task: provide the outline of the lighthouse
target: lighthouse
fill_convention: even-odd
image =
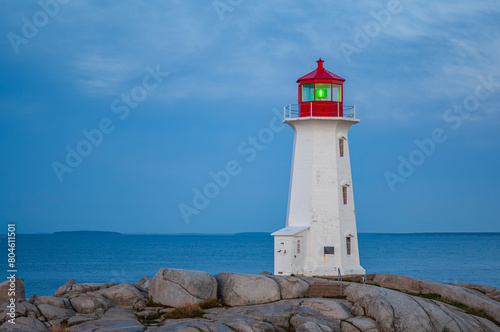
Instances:
[[[320,58],[317,62],[317,69],[298,79],[298,104],[286,106],[284,110],[284,122],[293,129],[294,135],[293,156],[286,223],[286,227],[273,233],[274,239],[274,275],[336,276],[340,273],[344,275],[361,275],[366,273],[360,264],[349,151],[348,129],[360,121],[355,117],[355,106],[343,106],[343,84],[345,79],[323,68],[324,61]]]

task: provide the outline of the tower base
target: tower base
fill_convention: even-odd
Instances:
[[[317,267],[311,268],[306,266],[304,270],[304,276],[311,276],[309,277],[320,276],[324,277],[326,276],[337,277],[339,274],[339,269],[342,276],[362,275],[366,275],[366,270],[360,266],[348,266],[336,268],[324,267]]]

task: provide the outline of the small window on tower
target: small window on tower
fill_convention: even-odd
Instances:
[[[343,186],[342,187],[342,192],[343,200],[343,204],[346,205],[348,204],[348,187],[349,186],[345,185]]]
[[[351,237],[346,237],[346,249],[347,255],[351,255]]]
[[[344,140],[345,139],[341,138],[339,140],[339,149],[340,157],[344,157]]]
[[[300,240],[297,240],[297,254],[300,254],[301,249],[300,246],[301,245]]]

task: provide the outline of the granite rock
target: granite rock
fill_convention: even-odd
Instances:
[[[483,311],[500,323],[500,302],[480,292],[466,288],[453,285],[439,283],[406,276],[382,274],[374,275],[373,282],[383,287],[390,288],[412,293],[433,294],[437,294],[446,300],[460,303],[468,307],[479,311]]]
[[[10,280],[6,280],[0,283],[0,304],[7,303],[11,298],[18,299],[25,299],[25,291],[24,280],[20,278],[16,278],[13,284],[15,285],[15,290],[13,296],[9,295],[10,291],[11,287],[11,283]]]
[[[304,297],[309,289],[309,284],[301,279],[291,276],[268,276],[277,282],[280,290],[281,299],[291,299]]]
[[[50,330],[41,321],[33,318],[25,317],[19,317],[15,319],[15,324],[12,324],[7,321],[3,323],[0,327],[0,331],[5,332],[45,332]]]
[[[232,306],[249,305],[267,303],[280,300],[281,296],[279,287],[276,281],[264,275],[257,275],[237,273],[219,273],[216,277],[218,284],[218,292],[221,299],[224,304]]]
[[[157,303],[174,307],[181,307],[190,304],[199,304],[207,301],[216,299],[217,295],[217,281],[213,276],[205,272],[162,268],[151,281],[149,285],[149,296]]]

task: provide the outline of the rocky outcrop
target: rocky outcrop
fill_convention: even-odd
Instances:
[[[138,322],[134,314],[124,309],[112,308],[107,311],[103,316],[102,319],[82,323],[71,328],[71,331],[76,332],[106,331],[109,332],[113,331],[142,332],[144,331],[144,326]]]
[[[8,303],[4,303],[1,308],[0,320],[3,324],[0,330],[4,331],[18,331],[43,330],[42,326],[46,329],[63,324],[76,324],[103,319],[111,314],[114,309],[126,310],[132,319],[143,328],[137,321],[133,311],[144,306],[147,300],[147,293],[141,287],[128,283],[121,284],[107,283],[91,283],[77,284],[74,280],[70,281],[58,289],[54,296],[33,296],[30,300],[18,299],[14,308],[9,308]],[[15,316],[15,325],[7,321]],[[115,324],[108,321],[107,324]]]
[[[39,320],[33,318],[25,317],[20,317],[16,319],[15,324],[12,324],[8,322],[3,323],[0,327],[0,331],[7,332],[42,332],[49,331],[46,325]]]
[[[370,332],[376,332],[381,330],[379,326],[376,322],[371,319],[367,317],[352,317],[341,322],[341,331],[346,332],[357,332],[361,331]]]
[[[55,296],[61,296],[63,295],[70,290],[71,290],[71,287],[76,284],[76,280],[75,279],[71,279],[62,286],[57,289],[54,295]]]
[[[148,292],[150,283],[151,281],[149,277],[145,276],[139,280],[135,285],[139,288],[144,290],[144,291]]]
[[[132,306],[139,306],[143,304],[147,301],[147,294],[142,288],[129,283],[120,284],[108,283],[91,283],[77,284],[70,281],[67,284],[57,290],[54,297],[37,297],[34,303],[46,303],[63,308],[70,308],[80,314],[89,314],[94,313],[101,315],[108,309],[113,307]],[[54,298],[59,299],[57,304]]]
[[[310,285],[326,280],[318,278],[292,277],[230,273],[221,273],[215,278],[202,272],[162,269],[147,285],[149,278],[144,278],[136,283],[89,283],[81,284],[71,281],[60,287],[54,296],[33,296],[28,300],[18,298],[15,308],[9,308],[7,302],[0,306],[0,331],[48,331],[57,326],[66,326],[68,331],[88,332],[101,331],[265,331],[369,332],[382,331],[479,331],[483,332],[500,331],[499,323],[484,310],[477,310],[464,304],[495,308],[500,304],[494,296],[499,290],[493,287],[476,285],[466,287],[428,282],[424,280],[400,276],[380,275],[367,276],[368,282],[376,285],[344,282],[346,298],[302,298]],[[169,291],[186,299],[187,307],[176,309],[149,302],[146,288],[167,298]],[[195,304],[204,299],[214,299],[217,284],[222,301],[231,306],[221,306],[212,300],[213,308],[202,309]],[[458,294],[462,294],[462,300],[454,301],[449,300]],[[12,309],[15,314],[15,325],[10,323]],[[205,284],[210,291],[202,291]]]
[[[204,317],[215,321],[223,322],[234,329],[239,329],[243,331],[280,331],[294,329],[300,331],[314,331],[319,328],[322,331],[340,331],[340,325],[342,320],[352,318],[353,314],[347,309],[352,306],[348,301],[335,299],[312,298],[314,299],[297,299],[283,300],[266,304],[225,308],[218,308],[205,315]],[[366,319],[372,322],[372,326],[376,326],[375,322],[368,318]]]
[[[34,303],[38,306],[43,305],[41,304],[46,304],[60,308],[67,309],[72,309],[72,306],[70,302],[67,298],[65,298],[54,296],[39,296],[34,298]]]
[[[350,303],[343,302],[339,300],[335,301],[328,299],[315,299],[311,300],[304,300],[300,305],[305,308],[309,308],[315,311],[319,312],[326,317],[331,319],[344,320],[354,316],[348,308],[351,307]]]
[[[62,286],[55,292],[54,296],[58,296],[71,297],[72,295],[76,295],[84,293],[89,293],[94,292],[111,287],[117,284],[113,283],[85,283],[77,284],[74,279],[72,279]]]
[[[217,295],[217,282],[215,278],[206,272],[162,268],[151,281],[149,285],[149,295],[154,302],[173,307],[181,307],[190,304],[197,304],[216,299]]]
[[[167,332],[168,331],[191,332],[206,331],[229,332],[235,331],[227,325],[219,322],[215,322],[202,319],[197,319],[195,320],[183,320],[176,322],[168,323],[160,327],[148,329],[147,331]],[[246,330],[249,331],[254,331],[252,330]]]
[[[44,316],[47,320],[64,319],[68,318],[68,319],[75,315],[75,311],[71,309],[65,309],[54,306],[47,304],[39,304],[38,308],[42,316]]]
[[[498,301],[500,301],[500,289],[491,286],[483,285],[468,283],[450,283],[450,285],[453,285],[470,289],[475,290],[482,292],[486,295]]]
[[[25,298],[25,291],[24,280],[20,278],[16,278],[14,282],[7,280],[0,283],[0,304],[10,300],[11,298],[18,299],[18,298],[23,299]]]
[[[291,276],[275,276],[269,275],[269,277],[277,282],[280,290],[281,299],[288,299],[299,298],[304,297],[309,289],[309,285],[307,282],[295,277]]]
[[[468,314],[459,309],[440,302],[409,295],[389,289],[374,286],[359,284],[352,284],[346,290],[347,298],[350,302],[359,303],[363,308],[366,315],[376,321],[381,327],[383,331],[460,331],[499,331],[498,327],[490,321]]]
[[[93,293],[87,294],[79,294],[74,296],[69,299],[70,302],[75,311],[81,314],[85,314],[94,313],[102,314],[106,309],[111,308],[113,304],[108,300],[104,297],[102,295]]]
[[[274,280],[264,275],[257,275],[237,273],[219,273],[216,277],[218,285],[218,293],[223,303],[230,306],[234,306],[258,304],[266,303],[276,301],[281,299],[280,290],[277,282]]]
[[[380,274],[373,277],[373,282],[380,286],[400,290],[406,292],[420,294],[436,294],[446,301],[459,303],[467,307],[478,311],[482,311],[496,320],[500,322],[500,303],[496,300],[476,290],[466,288],[452,285],[433,282],[411,277],[396,275]]]
[[[102,289],[94,293],[101,295],[112,303],[112,304],[116,306],[123,305],[135,305],[139,303],[144,302],[147,298],[147,293],[140,290],[133,284],[127,283],[123,283],[125,284],[114,285],[108,288]]]

